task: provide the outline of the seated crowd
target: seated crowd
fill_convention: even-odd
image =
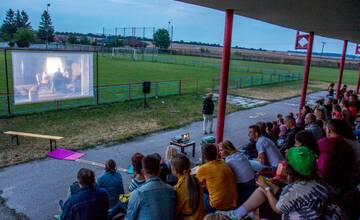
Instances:
[[[169,220],[174,219],[192,220],[201,219],[303,219],[360,219],[360,145],[358,138],[360,131],[359,101],[357,96],[345,88],[339,100],[332,99],[333,92],[330,87],[326,105],[323,99],[318,100],[313,108],[305,105],[296,117],[291,113],[284,117],[279,113],[275,122],[259,122],[248,127],[249,144],[238,149],[227,139],[217,146],[213,144],[204,144],[201,148],[202,163],[193,168],[187,156],[170,147],[167,149],[165,162],[158,154],[143,155],[136,152],[131,159],[134,173],[125,195],[121,174],[117,171],[115,161],[110,160],[105,163],[105,172],[96,179],[93,171],[83,168],[77,173],[77,182],[71,185],[69,198],[64,202],[60,201],[62,212],[60,219],[82,219],[91,220],[112,219],[119,213],[123,213],[126,220],[139,219]]]

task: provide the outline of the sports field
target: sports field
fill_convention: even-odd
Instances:
[[[99,85],[118,84],[122,84],[136,82],[141,82],[144,80],[156,81],[169,80],[198,80],[200,89],[211,88],[212,77],[219,77],[219,68],[221,61],[220,59],[202,57],[171,55],[157,55],[160,61],[156,62],[140,61],[135,61],[124,59],[114,58],[109,54],[99,54]],[[254,69],[263,69],[280,70],[303,73],[304,66],[247,61],[231,60],[230,76],[240,76],[259,75],[256,73],[250,73],[239,69],[238,67],[248,67]],[[310,80],[329,82],[337,80],[338,72],[337,68],[311,67]],[[5,81],[4,54],[2,50],[0,53],[0,92],[5,92]],[[350,85],[356,83],[358,72],[354,70],[345,70],[344,75],[343,82]],[[9,75],[11,76],[11,56],[8,52],[8,67]],[[10,78],[11,85],[11,77]]]

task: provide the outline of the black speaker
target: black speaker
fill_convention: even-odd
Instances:
[[[151,82],[149,81],[144,81],[143,84],[143,93],[146,94],[150,93],[151,87]]]

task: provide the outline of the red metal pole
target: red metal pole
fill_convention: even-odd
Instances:
[[[219,95],[218,104],[217,127],[216,132],[216,142],[217,144],[221,142],[223,138],[224,126],[225,113],[228,82],[229,69],[230,59],[231,39],[232,35],[232,30],[233,18],[234,10],[228,9],[226,11],[225,27],[224,34],[224,43],[223,48],[222,63],[220,81]]]
[[[340,92],[342,81],[344,65],[346,56],[346,53],[348,41],[346,40],[344,40],[343,45],[342,57],[341,58],[339,70],[339,74],[337,86],[336,93],[336,99],[339,99]]]
[[[359,92],[360,84],[360,69],[359,71],[358,78],[356,90],[356,94],[360,93]],[[360,63],[359,66],[360,68]]]
[[[314,35],[314,32],[310,32],[309,35],[308,43],[307,48],[307,53],[305,65],[304,72],[303,82],[301,94],[300,109],[301,112],[301,109],[305,104],[306,99],[308,82],[309,76],[310,67],[311,63],[312,51]]]

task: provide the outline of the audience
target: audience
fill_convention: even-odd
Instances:
[[[109,199],[108,195],[106,191],[96,186],[95,181],[95,175],[93,171],[85,168],[81,168],[78,172],[77,177],[80,187],[80,191],[74,194],[64,203],[63,207],[63,211],[60,218],[62,220],[106,220],[107,218],[109,206]]]
[[[199,182],[195,176],[190,176],[190,160],[184,155],[180,154],[171,159],[172,174],[178,177],[178,181],[174,188],[177,194],[177,197],[175,213],[175,219],[182,220],[195,220],[204,218],[204,208],[202,190],[201,186]]]
[[[114,160],[111,159],[105,162],[105,173],[98,177],[96,183],[98,187],[104,188],[107,192],[109,197],[110,207],[111,209],[118,201],[119,195],[124,193],[123,183],[121,174],[116,170],[116,164]]]
[[[261,135],[259,126],[253,125],[249,127],[249,131],[248,135],[250,139],[256,141],[256,147],[258,154],[257,159],[255,160],[250,160],[250,163],[252,167],[255,171],[261,171],[262,169],[269,168],[275,170],[278,164],[283,158],[279,150],[276,146],[270,139],[265,137]]]
[[[226,140],[219,145],[219,151],[220,155],[230,167],[234,174],[236,178],[237,187],[238,195],[238,203],[243,203],[253,192],[256,189],[255,184],[255,179],[254,172],[251,167],[249,160],[241,153],[236,149],[230,141]]]
[[[176,193],[171,186],[166,184],[159,178],[160,166],[160,160],[154,155],[146,155],[142,160],[142,171],[146,181],[142,186],[132,191],[129,201],[126,215],[124,220],[143,219],[158,219],[169,220],[174,219],[175,208],[176,202]]]
[[[201,146],[202,164],[191,171],[190,159],[168,146],[164,162],[157,153],[145,157],[140,153],[135,153],[131,158],[134,174],[129,185],[129,194],[124,194],[122,175],[117,171],[115,161],[111,159],[105,162],[105,172],[95,180],[95,172],[83,168],[78,171],[77,180],[69,188],[69,196],[65,203],[59,202],[62,212],[60,219],[111,219],[119,212],[126,214],[125,219],[186,219],[190,220],[203,219],[241,219],[245,217],[265,219],[360,219],[360,144],[358,140],[360,136],[360,103],[356,95],[344,85],[340,100],[333,99],[334,85],[328,87],[328,99],[325,106],[323,98],[317,101],[315,106],[305,105],[296,121],[291,113],[284,119],[281,114],[277,114],[277,120],[272,122],[258,122],[248,128],[250,143],[240,150],[236,149],[230,140],[225,140],[216,147],[213,143]]]
[[[199,167],[196,175],[200,182],[204,188],[204,205],[206,213],[211,213],[217,210],[227,210],[236,207],[238,198],[237,190],[236,181],[235,177],[230,167],[222,160],[217,159],[217,148],[212,144],[206,144],[201,147],[202,155],[202,159],[204,164]]]

